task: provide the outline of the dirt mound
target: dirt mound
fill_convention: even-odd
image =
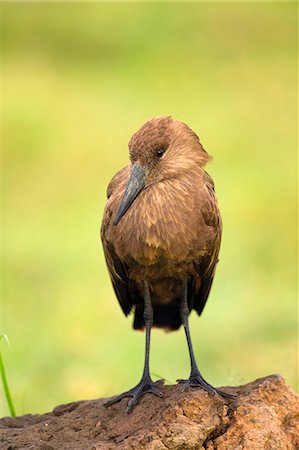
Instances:
[[[111,450],[116,449],[129,450],[164,450],[168,449],[185,450],[220,450],[263,449],[288,450],[299,449],[299,399],[292,389],[288,387],[280,376],[272,375],[239,387],[223,388],[226,392],[238,394],[237,399],[225,401],[218,396],[208,395],[203,390],[192,389],[182,392],[180,386],[163,386],[164,399],[145,394],[130,416],[125,413],[127,398],[108,408],[103,406],[105,399],[82,401],[56,407],[53,412],[42,415],[27,415],[16,418],[4,418],[0,420],[0,450],[36,449],[41,450]]]

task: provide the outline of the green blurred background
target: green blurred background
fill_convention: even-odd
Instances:
[[[208,168],[215,181],[224,224],[223,242],[214,286],[202,318],[192,313],[191,325],[198,362],[205,377],[215,385],[241,384],[271,373],[281,373],[295,389],[297,378],[297,202],[297,48],[297,7],[295,3],[110,3],[51,3],[1,3],[3,30],[2,37],[4,158],[5,170],[3,189],[4,221],[4,248],[3,252],[4,296],[1,331],[9,336],[11,348],[1,344],[17,414],[46,411],[63,402],[114,395],[138,383],[143,363],[144,334],[131,330],[132,317],[125,319],[114,295],[105,265],[99,234],[107,184],[115,172],[128,163],[127,141],[146,119],[165,113],[186,122],[200,135],[203,145],[215,158]],[[189,360],[183,331],[167,334],[157,329],[152,338],[151,371],[171,383],[189,374]],[[1,416],[8,413],[2,394]]]

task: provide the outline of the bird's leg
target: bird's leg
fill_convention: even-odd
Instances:
[[[143,373],[140,382],[133,388],[121,394],[106,402],[104,406],[109,406],[120,401],[126,397],[132,397],[128,403],[127,411],[129,414],[137,403],[140,397],[147,393],[151,393],[162,398],[163,394],[157,387],[157,385],[163,384],[164,380],[153,382],[150,376],[149,369],[150,338],[152,324],[153,322],[153,310],[151,302],[148,282],[144,281],[144,317],[146,332],[146,336],[145,357]]]
[[[184,327],[186,337],[188,345],[189,352],[191,365],[191,371],[190,376],[188,380],[176,380],[186,388],[189,387],[199,387],[210,393],[219,394],[224,397],[232,398],[234,396],[223,391],[215,388],[206,381],[201,374],[197,366],[194,354],[193,349],[190,333],[188,317],[189,315],[189,311],[187,299],[187,294],[188,284],[187,280],[183,280],[183,293],[182,300],[180,306],[180,314],[182,323]]]

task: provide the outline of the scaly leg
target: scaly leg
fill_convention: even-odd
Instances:
[[[235,396],[227,393],[214,387],[207,382],[203,377],[200,372],[197,366],[195,358],[191,339],[188,319],[189,313],[187,298],[187,293],[188,285],[187,280],[183,280],[183,295],[180,307],[180,312],[182,323],[184,327],[189,351],[191,366],[191,371],[189,379],[185,380],[178,379],[177,381],[184,386],[184,389],[188,387],[199,387],[210,393],[215,394],[217,393],[223,397],[234,398]]]
[[[164,383],[164,380],[153,382],[150,376],[149,369],[150,336],[151,332],[151,328],[153,321],[153,310],[151,302],[150,295],[149,286],[147,282],[144,282],[144,316],[146,332],[146,339],[145,356],[144,367],[142,377],[139,383],[133,388],[115,397],[108,401],[103,405],[109,406],[120,401],[126,397],[133,397],[128,401],[127,413],[131,412],[137,403],[140,397],[147,393],[151,393],[162,398],[163,394],[156,386]]]

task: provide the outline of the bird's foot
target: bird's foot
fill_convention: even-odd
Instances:
[[[224,398],[231,399],[235,399],[236,395],[225,392],[219,389],[215,388],[206,381],[202,376],[199,371],[191,374],[188,380],[180,379],[178,379],[177,382],[182,385],[182,391],[190,387],[198,388],[202,388],[203,389],[207,392],[213,394],[217,394]]]
[[[124,398],[128,397],[132,397],[128,403],[127,409],[127,413],[131,413],[133,409],[138,402],[139,398],[147,393],[153,394],[159,397],[163,397],[163,393],[156,387],[164,384],[164,380],[160,380],[153,382],[150,377],[145,377],[147,378],[142,378],[140,382],[136,386],[129,390],[107,401],[103,406],[109,406],[116,403],[120,402]]]

